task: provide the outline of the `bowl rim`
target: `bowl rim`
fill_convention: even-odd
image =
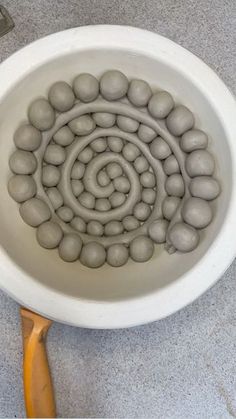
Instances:
[[[183,70],[183,61],[186,72],[191,73],[191,78],[198,85],[206,88],[212,104],[221,114],[232,157],[232,191],[227,212],[219,233],[206,253],[191,269],[174,282],[150,294],[122,301],[103,302],[75,298],[49,288],[37,281],[21,269],[8,255],[4,249],[0,246],[0,288],[21,304],[36,312],[57,321],[76,326],[90,328],[108,329],[130,327],[147,323],[163,318],[179,310],[196,299],[215,283],[225,271],[234,259],[236,252],[236,225],[235,221],[236,207],[236,143],[235,139],[236,127],[236,103],[233,95],[212,69],[196,56],[184,48],[170,40],[153,32],[129,26],[107,25],[93,25],[74,28],[52,34],[33,42],[13,54],[0,65],[0,97],[4,97],[16,82],[18,82],[36,67],[69,51],[83,50],[89,48],[106,46],[111,48],[134,49],[142,53],[153,53],[157,49],[160,56],[165,57],[165,61],[173,62]]]

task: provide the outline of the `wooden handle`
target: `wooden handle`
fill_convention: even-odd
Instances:
[[[48,330],[52,322],[51,321],[24,308],[21,308],[22,326],[24,353],[23,368],[24,390],[26,413],[28,418],[55,418],[56,416],[54,396],[52,382],[50,374],[45,345],[45,342]]]

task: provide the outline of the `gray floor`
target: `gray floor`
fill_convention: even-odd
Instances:
[[[173,418],[225,418],[236,417],[236,289],[235,276],[236,264],[234,263],[217,285],[189,307],[163,321],[128,330],[110,331],[98,331],[78,329],[58,324],[54,324],[49,334],[48,347],[55,385],[58,415],[69,417],[105,417],[134,418],[138,417]],[[0,39],[0,61],[31,41],[50,33],[74,26],[104,23],[132,25],[152,30],[168,37],[186,47],[215,69],[232,90],[236,93],[236,0],[230,0],[137,0],[63,0],[1,0],[11,13],[16,25],[14,31]],[[0,292],[0,417],[24,417],[21,370],[22,355],[20,326],[17,304]]]

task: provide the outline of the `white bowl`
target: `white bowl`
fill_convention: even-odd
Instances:
[[[126,26],[88,26],[60,32],[39,40],[20,50],[0,65],[0,186],[1,194],[0,217],[0,287],[25,306],[50,318],[77,326],[95,328],[116,328],[134,326],[163,318],[190,303],[215,283],[235,257],[236,239],[236,226],[235,222],[236,206],[235,184],[236,178],[236,105],[232,95],[223,83],[209,67],[191,53],[167,39],[150,32]],[[217,158],[217,175],[222,183],[222,192],[215,204],[216,214],[213,222],[205,233],[200,245],[194,252],[185,255],[175,254],[170,257],[164,250],[158,250],[150,262],[140,264],[130,261],[126,266],[114,269],[106,265],[96,270],[88,269],[79,263],[69,264],[60,260],[56,251],[43,250],[36,242],[34,229],[24,224],[19,215],[18,207],[8,194],[6,185],[9,177],[8,158],[13,149],[13,133],[20,122],[26,118],[28,105],[36,96],[47,95],[50,84],[61,79],[70,82],[79,72],[90,72],[99,77],[106,69],[118,68],[129,77],[144,78],[154,87],[166,89],[172,93],[176,101],[184,104],[192,110],[196,118],[196,125],[209,133],[210,147]]]

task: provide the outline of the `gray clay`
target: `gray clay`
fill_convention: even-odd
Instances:
[[[75,78],[73,82],[73,89],[77,98],[86,103],[94,101],[97,97],[99,93],[99,83],[97,79],[92,75],[87,73],[82,73]]]
[[[114,189],[115,187],[116,191],[124,193],[128,193],[130,189],[130,184],[129,180],[126,177],[122,176],[118,176],[120,177],[116,177],[113,181]]]
[[[140,202],[134,207],[133,214],[138,220],[143,221],[147,220],[151,212],[149,205],[143,202]]]
[[[127,94],[128,98],[133,105],[138,107],[142,107],[146,106],[152,94],[151,88],[150,87],[146,81],[137,79],[133,79],[130,83]]]
[[[100,171],[97,176],[97,180],[99,185],[103,187],[105,187],[111,183],[111,181],[107,173],[105,172],[107,171]]]
[[[99,211],[109,211],[111,209],[111,205],[110,201],[106,198],[100,198],[96,199],[95,205],[95,209]]]
[[[75,197],[78,197],[84,190],[84,186],[81,180],[76,179],[72,179],[71,183],[72,191]]]
[[[104,248],[100,243],[95,242],[91,242],[86,244],[85,244],[82,249],[80,256],[80,260],[82,264],[88,267],[93,268],[97,268],[103,265],[106,259],[106,252]]]
[[[118,115],[117,118],[117,126],[122,130],[126,132],[132,133],[137,131],[139,127],[139,122],[134,119],[122,115]]]
[[[106,171],[110,179],[114,179],[121,176],[123,172],[123,171],[121,167],[118,163],[114,162],[110,162],[112,163],[108,163],[108,165],[106,167]]]
[[[181,200],[181,199],[175,196],[168,196],[164,199],[162,207],[163,215],[167,220],[171,220],[176,212],[178,207],[179,207]]]
[[[71,172],[71,178],[74,179],[82,179],[85,172],[85,164],[79,161],[76,161],[73,166]]]
[[[95,121],[94,121],[90,115],[82,115],[70,121],[68,124],[69,127],[73,133],[79,136],[87,135],[91,133],[96,127]]]
[[[127,263],[129,256],[128,248],[121,244],[114,244],[110,246],[107,251],[107,263],[112,266],[115,267],[119,267],[124,265]]]
[[[112,236],[120,234],[123,232],[123,224],[121,222],[117,221],[110,221],[105,225],[104,232],[106,236]]]
[[[186,170],[190,177],[201,176],[205,175],[208,176],[212,175],[214,171],[215,164],[213,156],[206,150],[196,150],[192,152],[186,157],[186,161],[185,166],[186,166]]]
[[[55,211],[63,205],[63,200],[62,196],[56,187],[51,187],[53,188],[48,188],[46,192],[49,199],[54,209]]]
[[[90,145],[90,146],[94,152],[100,153],[105,151],[107,147],[107,142],[105,138],[97,138],[97,139],[93,141]]]
[[[111,205],[113,208],[121,206],[124,203],[126,199],[126,195],[124,193],[115,191],[116,192],[113,192],[109,198]]]
[[[89,192],[85,191],[80,194],[79,198],[78,198],[81,205],[88,209],[93,209],[95,206],[95,197]]]
[[[60,226],[56,223],[51,221],[47,221],[39,226],[37,230],[36,236],[37,240],[40,245],[41,246],[47,249],[52,249],[57,247],[62,239],[63,235],[63,232]]]
[[[130,162],[134,161],[140,155],[140,151],[137,146],[131,143],[127,143],[123,148],[122,153],[125,159]]]
[[[60,146],[55,144],[49,144],[45,151],[44,157],[44,161],[49,164],[56,165],[54,166],[60,165],[65,161],[66,157],[66,153],[63,147]]]
[[[156,93],[150,98],[148,105],[148,110],[152,117],[159,119],[163,119],[167,117],[167,116],[173,108],[174,106],[174,102],[172,96],[167,92],[165,91],[161,91]]]
[[[14,135],[14,142],[17,148],[27,151],[34,151],[38,149],[41,143],[42,139],[42,135],[40,131],[33,126],[29,124],[24,124],[17,129]]]
[[[138,219],[131,215],[127,215],[122,221],[123,225],[125,230],[130,231],[136,230],[140,225],[140,223]]]
[[[55,119],[55,114],[53,109],[49,102],[45,99],[41,98],[42,99],[37,99],[31,104],[29,108],[28,113],[29,120],[33,126],[41,131],[49,130],[54,125]]]
[[[182,105],[179,105],[173,110],[171,112],[168,116],[166,120],[166,124],[168,129],[171,133],[172,134],[176,136],[180,136],[193,127],[194,123],[194,117],[191,111],[186,107]]]
[[[95,113],[93,114],[93,118],[97,126],[104,128],[108,128],[113,126],[115,123],[116,119],[116,115],[111,113],[99,112],[100,113]]]
[[[177,250],[184,253],[193,251],[198,245],[199,241],[199,235],[196,229],[187,224],[183,223],[177,223],[173,225],[168,234],[169,235],[169,239],[176,250]]]
[[[59,245],[58,251],[60,256],[64,261],[68,262],[72,262],[76,261],[79,257],[82,247],[82,241],[80,237],[76,234],[75,233],[72,233],[65,235],[62,239]]]
[[[93,150],[89,147],[84,148],[79,154],[78,159],[78,160],[83,163],[86,164],[92,159],[93,155]]]
[[[208,226],[212,220],[213,216],[212,210],[208,202],[200,198],[198,198],[192,197],[185,201],[182,210],[182,216],[184,221],[188,224],[196,228],[204,228]]]
[[[34,180],[31,176],[23,175],[15,175],[9,179],[8,186],[8,191],[10,195],[16,202],[20,203],[25,201],[33,197],[36,193],[36,184]]]
[[[139,262],[145,262],[149,260],[152,256],[154,251],[154,247],[153,243],[151,239],[145,236],[142,235],[137,237],[130,243],[130,256],[134,261]]]
[[[146,125],[142,124],[140,124],[138,131],[138,136],[142,142],[149,143],[156,137],[156,132],[151,128]]]
[[[108,146],[110,149],[110,151],[120,153],[123,147],[123,143],[122,139],[118,137],[113,137],[111,136],[107,138]]]
[[[208,138],[205,132],[202,131],[197,129],[193,129],[184,133],[181,139],[180,140],[180,147],[181,147],[183,151],[188,153],[199,149],[204,149],[207,147],[208,143]]]
[[[13,173],[21,175],[26,175],[34,173],[37,167],[37,161],[33,153],[32,153],[28,151],[20,150],[16,150],[11,156],[9,160],[9,166]]]
[[[67,223],[71,221],[72,220],[74,215],[73,212],[70,207],[65,206],[61,206],[56,212],[56,213],[61,220]]]
[[[176,158],[172,153],[163,163],[163,169],[166,175],[170,175],[178,173],[180,173],[180,169],[179,164]]]
[[[52,165],[47,165],[42,167],[42,184],[47,187],[51,187],[56,186],[59,182],[61,174],[60,175],[60,170],[56,167]]]
[[[38,198],[32,198],[22,203],[19,209],[19,211],[21,216],[25,223],[33,227],[36,227],[43,223],[51,218],[51,213],[48,206],[47,205],[44,201]]]
[[[200,176],[192,179],[189,186],[190,191],[193,196],[207,200],[211,200],[216,199],[220,192],[220,186],[216,179],[206,176]]]
[[[58,111],[61,112],[65,112],[71,109],[74,104],[75,98],[73,91],[69,84],[63,81],[59,81],[55,83],[54,83],[51,87],[48,94],[49,101],[54,108]]]
[[[78,217],[74,217],[70,223],[71,227],[78,231],[82,233],[85,233],[86,231],[86,224],[84,220],[82,218]]]
[[[154,158],[162,160],[167,158],[167,157],[171,155],[171,150],[169,146],[166,141],[165,141],[160,137],[156,138],[155,138],[150,145],[150,151]]]
[[[119,71],[115,70],[111,70],[104,73],[100,81],[100,91],[102,95],[106,100],[111,101],[120,99],[124,96],[125,96],[128,90],[128,87],[129,83],[127,78],[124,74]]]
[[[166,241],[166,237],[167,231],[169,224],[167,220],[163,219],[160,219],[155,221],[149,226],[148,231],[150,238],[156,243],[160,244],[165,242]]]
[[[143,187],[148,188],[152,188],[154,187],[156,182],[155,181],[155,177],[152,172],[146,171],[148,172],[143,172],[140,176],[140,182]]]
[[[179,174],[173,174],[168,177],[165,184],[166,192],[170,195],[178,197],[182,197],[184,195],[185,189],[185,185],[183,179],[183,177]]]
[[[148,188],[144,188],[141,195],[142,201],[149,205],[153,205],[155,201],[156,197],[156,191],[152,189]]]
[[[87,234],[97,236],[102,236],[104,232],[104,228],[102,224],[99,222],[95,220],[92,220],[88,222],[87,227]]]
[[[74,140],[74,135],[70,129],[67,125],[66,125],[61,128],[54,134],[53,139],[55,142],[57,144],[64,147],[70,145]]]
[[[149,164],[147,160],[144,156],[140,156],[135,159],[134,164],[135,170],[140,174],[146,171],[148,171],[149,167]]]

